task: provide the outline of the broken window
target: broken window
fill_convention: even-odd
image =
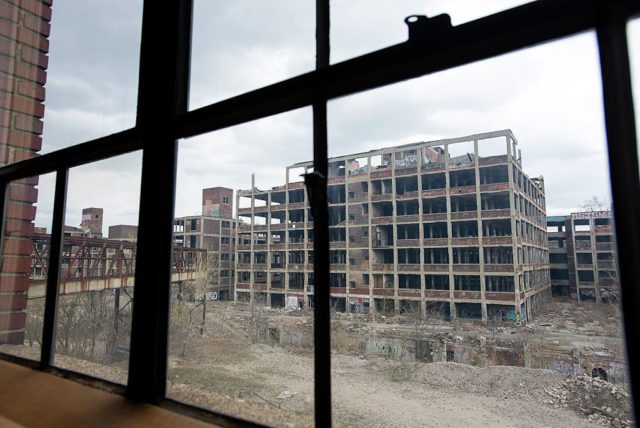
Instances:
[[[451,212],[477,211],[476,195],[474,194],[472,195],[451,196]]]
[[[449,172],[450,180],[450,187],[456,187],[475,186],[475,169],[462,169],[464,170],[451,171]]]
[[[419,254],[420,250],[417,248],[397,248],[398,256],[398,264],[420,264],[420,258]]]
[[[417,192],[418,188],[418,176],[407,176],[405,177],[400,177],[396,178],[396,195],[404,195],[413,192]]]
[[[449,256],[447,248],[424,248],[424,264],[449,264]]]
[[[346,202],[345,193],[345,185],[333,185],[328,187],[328,199],[330,204],[342,204]]]
[[[461,291],[480,291],[480,276],[476,275],[454,275],[454,289]]]
[[[422,200],[423,208],[423,214],[447,213],[446,198],[440,197],[438,198],[427,198]]]
[[[478,247],[454,247],[452,251],[454,264],[479,264],[479,251]]]
[[[478,236],[478,226],[477,221],[460,221],[456,222],[451,222],[452,236],[453,238],[476,237]]]
[[[479,176],[481,185],[487,184],[502,183],[508,183],[508,165],[498,165],[500,166],[483,167],[479,168]]]
[[[438,222],[436,223],[423,223],[424,239],[444,238],[448,238],[447,223],[445,222]]]
[[[419,224],[398,224],[397,227],[397,239],[419,239]]]
[[[449,290],[449,274],[441,275],[434,275],[428,274],[424,275],[425,281],[425,289],[442,290]]]

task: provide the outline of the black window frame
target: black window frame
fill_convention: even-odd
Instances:
[[[52,367],[57,294],[68,172],[73,167],[136,151],[142,150],[142,171],[135,287],[128,381],[126,387],[110,385],[134,400],[157,404],[228,425],[247,425],[247,421],[166,399],[170,267],[175,194],[177,140],[308,106],[313,109],[313,138],[314,172],[305,177],[314,218],[314,282],[329,283],[329,254],[328,229],[327,179],[328,171],[326,105],[328,100],[422,76],[592,30],[596,31],[601,62],[604,108],[617,240],[622,300],[632,392],[638,388],[638,333],[632,328],[634,308],[640,300],[640,290],[633,288],[635,267],[640,265],[640,227],[635,220],[640,209],[637,151],[626,30],[627,22],[640,14],[640,2],[628,0],[540,0],[450,28],[434,25],[427,18],[409,22],[409,41],[331,65],[329,61],[329,0],[316,0],[316,70],[191,111],[187,111],[189,84],[193,0],[172,0],[162,3],[145,0],[143,10],[137,118],[134,128],[0,168],[0,215],[3,232],[8,183],[16,179],[56,172],[49,275],[47,285],[41,359],[38,363],[2,354],[1,357],[52,372],[62,372],[79,377],[90,377]],[[328,287],[315,287],[314,303],[315,420],[317,426],[329,426],[331,422],[331,395]],[[633,393],[636,421],[640,406]]]

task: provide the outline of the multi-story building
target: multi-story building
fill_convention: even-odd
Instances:
[[[578,212],[565,216],[547,217],[547,226],[549,243],[551,275],[551,282],[554,295],[567,296],[580,300],[591,300],[609,302],[617,301],[619,294],[614,231],[612,225],[612,211],[592,211],[588,212]]]
[[[178,247],[195,248],[202,248],[207,250],[208,278],[208,291],[217,292],[220,299],[227,299],[232,298],[235,272],[234,261],[235,239],[235,221],[233,217],[233,190],[228,188],[216,187],[214,188],[203,189],[202,215],[181,217],[174,220],[174,245]]]
[[[529,178],[523,171],[516,139],[509,129],[459,138],[411,144],[329,159],[329,196],[330,284],[313,284],[313,220],[303,182],[290,180],[312,169],[312,161],[288,166],[285,185],[267,190],[240,190],[237,194],[236,301],[261,301],[272,306],[312,306],[314,286],[331,286],[332,304],[339,310],[370,312],[415,312],[423,316],[436,312],[448,318],[466,318],[488,320],[527,320],[551,296],[546,228],[544,182],[542,178]]]

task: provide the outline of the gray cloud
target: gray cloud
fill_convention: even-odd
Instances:
[[[328,110],[330,155],[341,155],[412,142],[454,137],[505,128],[511,128],[520,142],[525,171],[533,176],[544,175],[549,214],[563,214],[595,195],[610,200],[598,57],[594,34],[587,34],[329,102]],[[49,151],[131,127],[135,118],[141,2],[108,2],[81,4],[61,1],[54,3],[43,151]],[[238,2],[200,1],[195,4],[191,90],[192,109],[311,70],[314,63],[314,2],[284,1],[267,5],[257,0]],[[256,173],[256,186],[262,189],[285,183],[285,166],[312,159],[312,132],[310,107],[179,142],[177,216],[200,213],[201,188],[216,186],[250,189],[252,172]],[[364,0],[337,0],[332,3],[332,59],[333,63],[406,40],[408,34],[403,20],[407,15],[449,13],[455,25],[525,2],[460,0],[446,6],[434,1],[369,2]],[[88,166],[74,173],[68,201],[69,224],[79,223],[81,207],[103,206],[106,224],[136,223],[139,187],[139,159],[132,155],[106,164]],[[640,32],[636,21],[631,27],[632,60],[634,65],[634,86],[638,88],[638,44]],[[43,201],[38,215],[46,217],[47,210]],[[41,194],[47,193],[45,183],[41,183]]]

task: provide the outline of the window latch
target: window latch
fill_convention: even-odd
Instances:
[[[439,34],[452,30],[451,19],[448,14],[442,14],[431,18],[429,18],[425,15],[413,15],[409,16],[404,20],[408,27],[409,33],[409,41],[433,41]]]
[[[326,196],[323,198],[318,197],[322,194],[322,189],[326,187],[326,177],[322,174],[316,171],[312,172],[304,175],[305,186],[307,190],[311,211],[314,217],[317,217],[317,210],[321,205],[326,203]]]

